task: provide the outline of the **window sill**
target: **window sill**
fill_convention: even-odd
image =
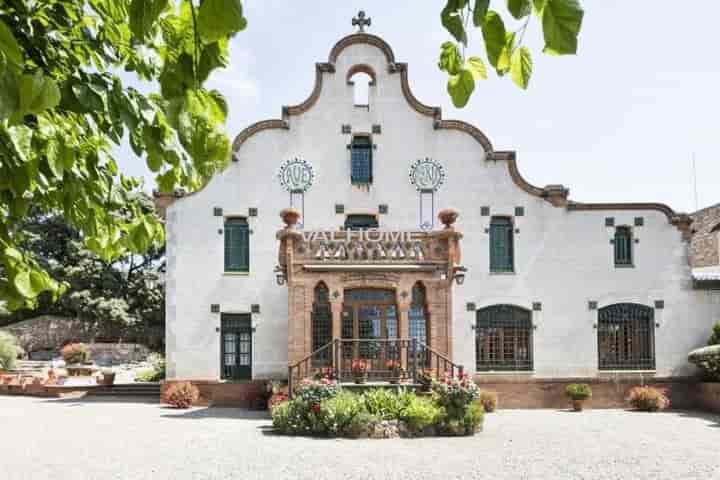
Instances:
[[[249,276],[250,274],[250,272],[231,272],[225,271],[224,273],[223,271],[223,276]]]
[[[495,370],[488,371],[480,370],[476,370],[475,375],[490,375],[494,376],[517,375],[534,375],[534,370],[507,370],[509,371]]]
[[[614,374],[612,375],[619,374],[656,374],[657,370],[653,369],[649,370],[637,369],[631,370],[598,370],[599,375],[606,374]]]
[[[614,267],[618,269],[631,269],[636,267],[632,264],[615,264]]]
[[[517,273],[514,271],[490,271],[489,274],[492,275],[514,275]]]

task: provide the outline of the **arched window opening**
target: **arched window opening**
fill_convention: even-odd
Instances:
[[[332,316],[328,288],[324,283],[320,283],[315,287],[312,315],[312,351],[315,352],[332,341]],[[330,365],[331,355],[332,349],[328,348],[313,357],[313,365],[319,367]]]
[[[349,77],[348,84],[353,87],[353,104],[357,107],[365,107],[369,108],[369,92],[370,86],[374,84],[373,77],[364,71],[357,71]]]
[[[477,311],[476,324],[476,370],[481,371],[529,371],[533,370],[533,344],[532,335],[533,331],[531,311],[512,305],[494,305]]]
[[[620,303],[601,308],[598,312],[598,342],[599,370],[622,370],[655,369],[654,335],[654,310],[650,307],[644,305],[629,303]]]

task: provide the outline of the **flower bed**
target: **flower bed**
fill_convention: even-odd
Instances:
[[[472,435],[481,430],[484,412],[478,401],[479,389],[468,376],[447,377],[433,383],[433,392],[431,396],[419,396],[408,390],[393,391],[386,389],[374,389],[358,395],[342,389],[333,380],[326,378],[319,380],[303,380],[295,390],[293,399],[276,405],[272,408],[273,427],[279,433],[291,435],[309,435],[360,438],[386,438],[443,435]]]
[[[703,380],[711,382],[720,382],[720,344],[716,345],[712,345],[694,350],[688,354],[688,361],[694,364],[702,371]]]

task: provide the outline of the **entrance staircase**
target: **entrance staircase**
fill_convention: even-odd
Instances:
[[[92,395],[98,396],[129,397],[153,397],[159,399],[160,397],[160,383],[148,383],[140,382],[138,383],[118,384],[110,386],[98,386],[92,391]]]
[[[335,339],[288,368],[288,390],[291,398],[293,389],[301,380],[319,375],[327,376],[351,388],[398,388],[402,387],[415,388],[419,386],[419,378],[424,371],[429,370],[436,376],[447,374],[452,376],[461,375],[465,368],[417,339]],[[366,377],[367,383],[356,385],[353,363],[357,361],[362,361],[367,367]]]

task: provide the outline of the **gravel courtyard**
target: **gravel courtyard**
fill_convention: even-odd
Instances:
[[[0,396],[0,480],[51,479],[134,479],[333,479],[350,478],[373,479],[486,478],[495,479],[708,479],[720,478],[720,415],[686,412],[649,414],[614,410],[587,411],[580,414],[550,410],[506,410],[486,416],[485,431],[476,437],[385,440],[351,440],[292,438],[272,435],[267,414],[235,409],[193,409],[189,411],[173,411],[153,402],[134,402],[123,399],[49,400]]]

